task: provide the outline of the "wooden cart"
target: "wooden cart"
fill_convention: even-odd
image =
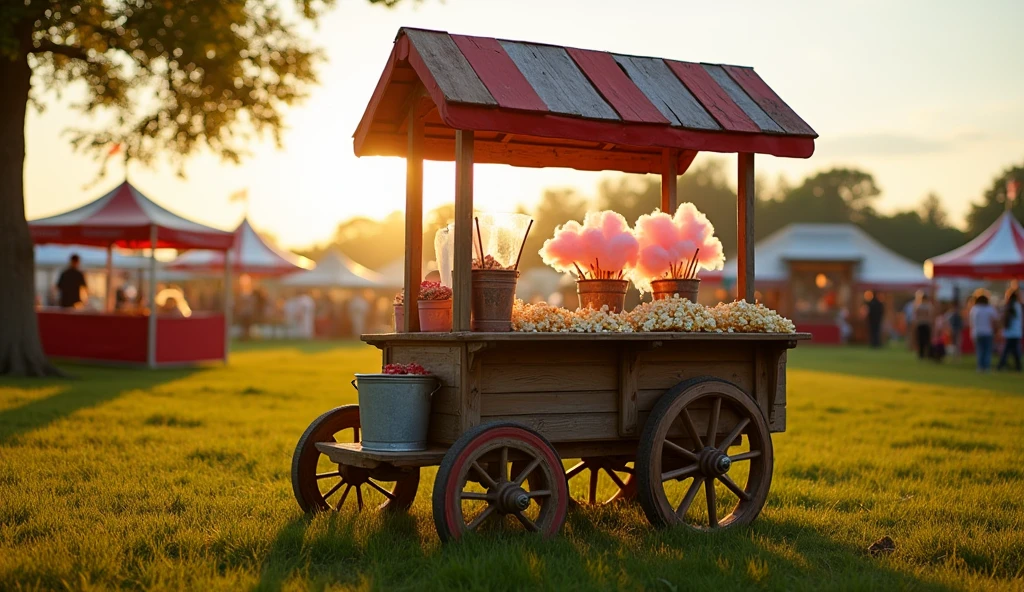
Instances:
[[[474,162],[662,174],[662,210],[675,211],[676,181],[699,150],[738,153],[738,290],[749,302],[754,300],[753,253],[754,153],[807,158],[813,151],[814,132],[749,68],[696,64],[402,28],[384,72],[354,137],[357,155],[393,155],[407,158],[405,332],[362,337],[382,350],[384,362],[418,362],[438,376],[444,386],[432,400],[428,449],[421,452],[375,452],[360,447],[358,406],[346,406],[325,413],[306,429],[293,455],[293,487],[301,507],[308,511],[372,506],[388,510],[408,509],[415,498],[421,467],[439,465],[433,489],[433,518],[442,541],[503,522],[550,535],[562,527],[573,489],[590,504],[636,498],[653,525],[713,529],[749,523],[762,510],[774,470],[771,433],[785,431],[785,353],[807,334],[618,333],[614,334],[489,333],[469,332]],[[415,305],[421,273],[422,213],[422,166],[424,158],[456,162],[454,293],[454,330],[450,333],[419,333]],[[615,492],[599,500],[598,491]]]

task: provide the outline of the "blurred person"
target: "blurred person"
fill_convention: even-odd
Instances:
[[[947,354],[948,332],[949,328],[945,315],[941,314],[935,317],[932,340],[930,345],[929,354],[932,359],[937,362],[942,362]]]
[[[1006,368],[1009,356],[1013,356],[1015,371],[1022,372],[1021,353],[1021,342],[1024,331],[1024,308],[1021,304],[1019,290],[1011,287],[1007,292],[1005,300],[1002,323],[1004,340],[1003,349],[997,367],[997,371]]]
[[[917,351],[919,359],[925,359],[929,354],[929,350],[932,343],[932,325],[934,317],[934,309],[927,294],[922,291],[918,291],[913,309],[913,333],[916,343]]]
[[[969,326],[972,339],[975,344],[977,364],[977,371],[986,372],[990,370],[994,338],[998,321],[998,314],[994,307],[990,304],[988,295],[982,291],[975,297],[975,301],[969,313]]]
[[[903,315],[905,338],[908,349],[914,349],[915,340],[914,331],[913,313],[916,300],[912,299],[903,306]]]
[[[250,277],[246,274],[242,274],[239,278],[239,295],[237,300],[236,311],[238,322],[242,329],[241,340],[249,340],[251,337],[251,332],[256,313],[256,298],[253,291]]]
[[[958,361],[960,352],[964,326],[964,320],[961,308],[958,303],[954,300],[947,314],[947,320],[950,336],[949,342],[952,358]]]
[[[349,300],[347,304],[347,311],[351,326],[351,331],[357,338],[365,332],[367,317],[370,310],[370,303],[365,293],[356,292]]]
[[[71,255],[68,267],[62,271],[56,283],[56,288],[58,292],[58,303],[61,308],[70,308],[77,307],[84,302],[83,297],[84,293],[87,298],[88,291],[86,281],[84,275],[80,270],[80,258],[77,253]]]
[[[881,295],[868,290],[866,293],[867,319],[869,335],[869,343],[872,348],[879,348],[882,344],[882,325],[884,317],[884,306]]]
[[[287,327],[287,336],[305,339],[312,339],[315,335],[316,302],[308,292],[303,292],[287,300],[284,304],[284,311]]]

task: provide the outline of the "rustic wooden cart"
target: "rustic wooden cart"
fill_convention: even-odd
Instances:
[[[407,509],[415,498],[421,467],[439,465],[433,489],[433,518],[443,541],[503,522],[551,535],[561,527],[574,489],[591,505],[636,497],[653,525],[713,529],[749,523],[761,511],[771,483],[773,460],[771,433],[786,430],[786,352],[807,334],[618,333],[614,334],[485,333],[469,331],[474,162],[662,174],[662,210],[675,211],[676,181],[700,150],[738,153],[738,292],[749,301],[754,300],[753,253],[754,153],[806,158],[813,152],[815,133],[749,68],[688,63],[402,28],[384,72],[354,137],[357,155],[393,155],[407,158],[405,332],[363,336],[363,340],[382,349],[384,362],[418,362],[438,376],[444,386],[432,400],[428,449],[421,452],[375,452],[360,447],[358,406],[338,407],[315,420],[301,437],[293,459],[293,487],[301,507],[308,511],[372,506],[387,510]],[[454,320],[452,333],[419,333],[414,309],[421,272],[423,159],[456,162],[454,293]]]

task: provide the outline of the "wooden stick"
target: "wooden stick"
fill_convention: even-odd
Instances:
[[[528,227],[524,235],[524,238],[522,242],[521,247],[514,265],[513,269],[517,270],[520,259],[525,246],[526,241],[533,223],[533,219],[531,219],[529,223]]]
[[[579,280],[580,279],[585,279],[585,275],[576,262],[572,262],[577,271]]]
[[[477,233],[479,243],[480,261],[480,266],[482,270],[485,266],[484,257],[485,257],[483,249],[482,238],[479,221],[479,217],[474,217]]]
[[[694,275],[696,271],[697,257],[699,253],[699,248],[697,248],[694,254],[691,259],[691,261],[688,267],[687,276],[688,274],[688,279],[693,279]]]

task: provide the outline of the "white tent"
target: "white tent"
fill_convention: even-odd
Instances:
[[[394,287],[379,274],[353,261],[340,253],[332,251],[319,258],[314,269],[295,273],[282,279],[281,284],[288,287],[299,288],[319,288],[362,289],[367,288],[374,289]]]
[[[63,268],[68,266],[71,255],[76,254],[80,256],[80,267],[84,270],[105,270],[107,263],[107,249],[102,247],[53,244],[35,245],[35,265],[37,269],[44,269]],[[116,249],[112,252],[113,267],[117,270],[133,270],[148,269],[150,264],[148,257],[125,254]]]
[[[860,228],[852,224],[790,224],[755,245],[755,278],[758,285],[787,282],[789,278],[789,263],[794,262],[846,262],[855,264],[854,280],[859,288],[883,290],[910,290],[924,287],[929,284],[920,264],[895,253],[877,242]],[[736,259],[727,262],[722,274],[727,281],[736,279]]]
[[[245,217],[235,231],[235,241],[231,253],[231,260],[234,274],[243,274],[273,276],[282,275],[301,270],[314,268],[313,262],[306,258],[284,250],[279,249],[265,241]],[[169,269],[177,271],[212,272],[222,272],[224,267],[225,251],[193,250],[181,255],[169,265]]]

